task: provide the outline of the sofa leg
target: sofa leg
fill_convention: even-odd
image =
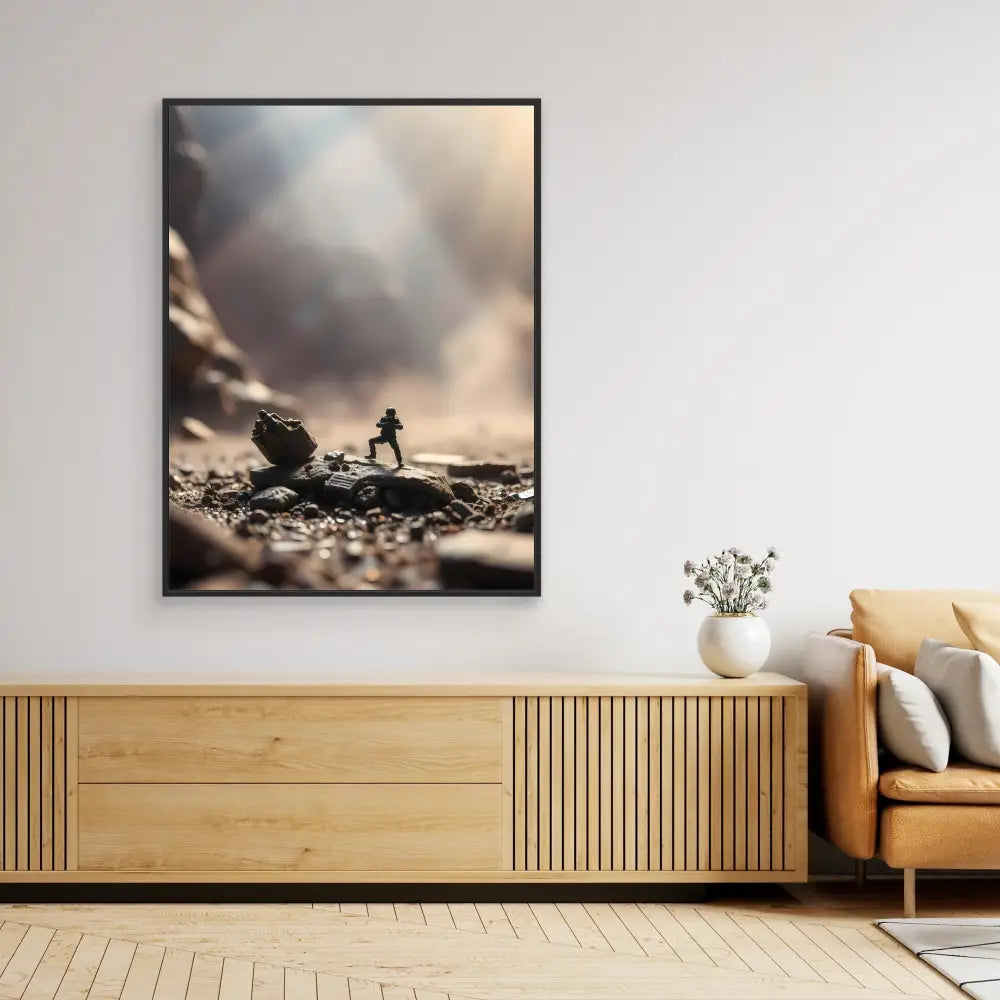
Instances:
[[[867,867],[865,859],[855,859],[855,883],[858,888],[863,888],[866,883]]]
[[[904,885],[903,889],[904,901],[903,905],[905,918],[912,918],[916,916],[916,870],[912,868],[905,868],[903,874]]]

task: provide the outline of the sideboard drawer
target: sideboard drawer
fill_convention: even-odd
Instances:
[[[499,698],[391,697],[332,698],[176,697],[83,698],[79,699],[80,782],[394,782],[499,783],[501,779],[501,711]]]
[[[500,868],[501,788],[496,785],[321,785],[303,784],[81,785],[79,803],[80,869],[92,871],[338,871],[342,872],[495,871]]]

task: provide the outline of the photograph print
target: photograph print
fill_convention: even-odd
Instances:
[[[539,486],[539,104],[538,100],[258,101],[164,101],[163,588],[166,595],[539,595]]]

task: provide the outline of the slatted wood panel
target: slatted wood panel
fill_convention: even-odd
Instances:
[[[794,697],[604,697],[529,697],[512,699],[512,723],[504,738],[511,744],[506,758],[513,771],[504,781],[512,790],[513,833],[504,848],[513,871],[792,872],[802,869],[805,837],[800,749],[804,739],[804,702]]]
[[[75,867],[73,853],[67,846],[75,841],[75,778],[74,721],[75,699],[49,696],[14,697],[0,697],[0,716],[2,759],[2,848],[0,852],[0,871],[63,871]]]

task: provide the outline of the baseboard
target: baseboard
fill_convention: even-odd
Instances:
[[[2,887],[3,901],[9,903],[308,903],[346,902],[386,903],[419,902],[436,903],[491,902],[621,902],[700,903],[716,897],[777,890],[774,886],[735,884],[653,884],[589,883],[567,884],[435,884],[431,883],[369,884],[234,884],[230,883],[142,884],[82,884],[9,884]]]

